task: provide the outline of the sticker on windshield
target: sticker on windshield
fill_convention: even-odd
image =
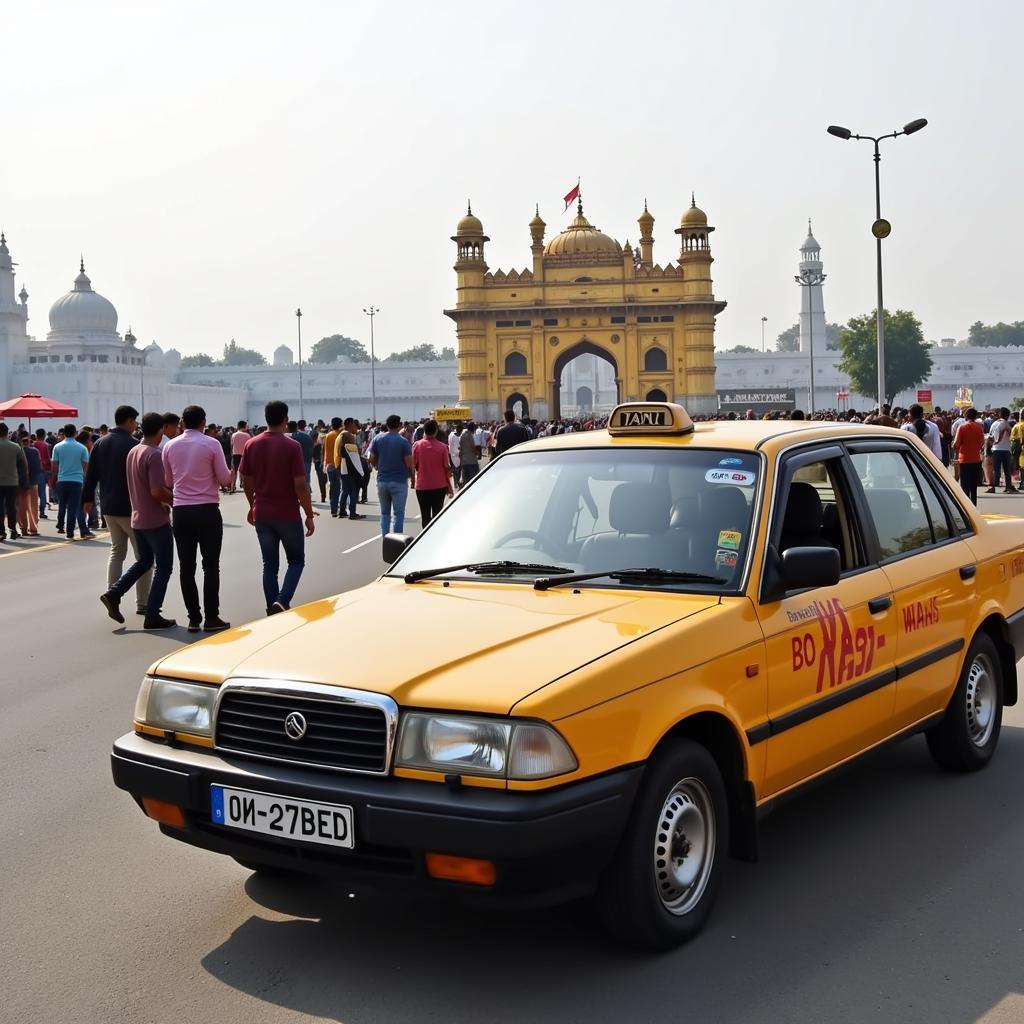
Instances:
[[[719,532],[717,546],[722,549],[728,549],[737,550],[741,544],[742,535],[739,531],[723,530]]]
[[[750,470],[713,468],[706,471],[705,480],[710,483],[723,484],[731,484],[741,486],[753,486],[756,479],[756,473]]]
[[[743,459],[736,457],[728,457],[720,460],[718,464],[720,466],[743,466]]]
[[[736,551],[720,549],[716,551],[715,562],[715,566],[717,570],[726,569],[733,569],[737,566],[738,555]]]

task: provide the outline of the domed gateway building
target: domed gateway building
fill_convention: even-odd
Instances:
[[[496,419],[507,409],[537,419],[605,412],[620,400],[680,401],[693,413],[715,413],[714,319],[726,306],[713,295],[708,219],[692,199],[674,233],[680,236],[679,255],[663,266],[653,262],[654,218],[646,206],[638,219],[639,245],[622,244],[586,219],[580,198],[572,222],[545,243],[545,223],[537,212],[530,222],[532,265],[522,270],[490,271],[484,257],[486,237],[481,220],[469,209],[456,228],[457,303],[444,312],[457,323],[459,402],[472,408],[475,418]]]

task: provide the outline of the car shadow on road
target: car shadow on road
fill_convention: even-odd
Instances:
[[[222,982],[274,1005],[347,1024],[388,1024],[400,1021],[643,1021],[684,1017],[706,1021],[974,1021],[1022,985],[1021,961],[1024,894],[1017,883],[1024,833],[1020,780],[1024,769],[1024,729],[1004,728],[999,755],[983,774],[967,776],[946,775],[934,768],[920,738],[876,752],[776,810],[762,824],[760,865],[730,862],[724,890],[705,932],[688,946],[659,956],[624,948],[605,936],[587,904],[536,912],[496,913],[437,903],[349,893],[318,881],[247,879],[246,891],[270,916],[256,913],[202,959],[203,968]]]

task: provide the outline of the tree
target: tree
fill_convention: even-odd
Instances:
[[[899,392],[912,389],[927,379],[932,367],[930,350],[923,337],[920,321],[910,311],[898,310],[892,314],[884,310],[885,341],[886,401],[891,403]],[[875,312],[870,312],[862,316],[850,318],[839,339],[842,358],[838,365],[841,372],[848,377],[853,390],[864,396],[874,395],[877,389],[877,341]]]
[[[440,351],[440,359],[446,361],[454,361],[456,358],[456,353],[453,346],[444,346]]]
[[[322,338],[313,345],[308,362],[320,364],[327,364],[335,362],[338,358],[345,358],[352,362],[365,363],[370,361],[370,357],[362,342],[339,334]]]
[[[779,334],[776,341],[776,350],[782,352],[796,352],[800,350],[799,329],[799,322]],[[839,349],[839,337],[843,329],[843,325],[836,323],[826,323],[826,349],[835,350]]]
[[[799,324],[797,323],[779,334],[776,340],[776,350],[780,352],[794,352],[799,351]]]
[[[994,325],[984,325],[978,320],[969,328],[968,339],[968,344],[973,346],[990,347],[1024,346],[1024,320],[1008,324],[1001,322]]]
[[[255,350],[238,346],[234,338],[224,346],[224,353],[221,364],[227,366],[242,366],[265,365],[267,361],[263,355]]]
[[[213,359],[208,353],[201,353],[194,355],[189,355],[181,359],[180,368],[199,367],[207,367],[216,364]]]
[[[735,345],[733,348],[725,351],[736,353],[755,353],[759,351],[752,347],[744,345]]]
[[[436,349],[432,344],[426,343],[425,343],[397,352],[391,354],[387,357],[387,361],[402,362],[425,361],[437,361],[440,357]]]

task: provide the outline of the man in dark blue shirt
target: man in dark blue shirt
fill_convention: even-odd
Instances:
[[[408,440],[398,434],[403,422],[400,416],[393,414],[386,420],[387,432],[378,434],[370,445],[369,460],[377,472],[377,486],[381,515],[381,526],[382,536],[392,532],[392,507],[394,511],[393,533],[402,533],[409,485],[413,478],[413,467],[412,448]]]

